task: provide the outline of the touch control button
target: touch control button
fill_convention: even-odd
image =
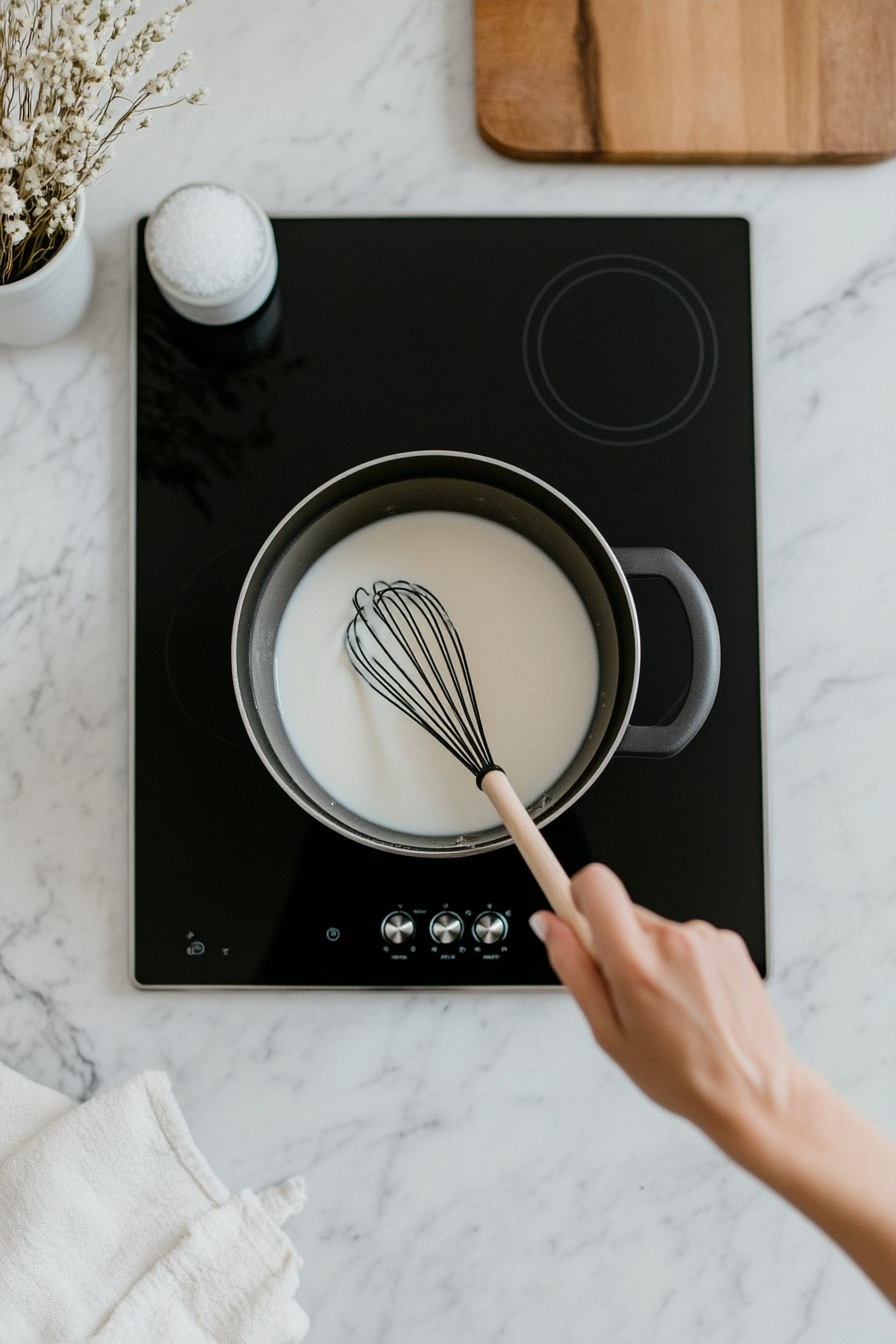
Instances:
[[[473,930],[477,940],[484,944],[492,944],[502,940],[507,935],[507,921],[501,916],[492,912],[484,912],[475,921]]]
[[[463,934],[463,923],[459,916],[452,912],[446,911],[433,918],[430,925],[430,932],[434,941],[443,944],[449,944],[454,942]]]
[[[407,942],[415,935],[415,923],[406,913],[398,911],[391,914],[382,922],[382,933],[384,938],[394,944],[401,944]]]

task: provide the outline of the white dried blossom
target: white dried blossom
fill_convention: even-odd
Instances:
[[[71,208],[72,203],[68,200],[54,200],[51,204],[48,222],[48,232],[52,234],[60,227],[66,232],[72,232],[74,225],[74,220]]]
[[[170,94],[190,60],[190,52],[182,52],[169,68],[147,78],[137,92],[124,96],[192,0],[180,0],[127,38],[127,30],[140,7],[140,0],[0,0],[0,212],[5,218],[0,235],[0,283],[18,278],[42,265],[74,227],[77,199],[109,162],[116,139],[132,125],[147,129],[155,100]],[[200,102],[208,92],[203,88],[178,101]]]
[[[20,215],[24,213],[25,206],[14,186],[10,184],[2,184],[0,188],[0,214],[7,215]]]
[[[0,124],[4,133],[13,147],[18,148],[26,142],[29,136],[29,128],[27,123],[4,116]]]
[[[160,96],[172,90],[174,82],[168,72],[161,72],[144,84],[144,89],[149,96]]]
[[[20,184],[23,196],[27,199],[36,195],[40,190],[42,179],[41,173],[36,165],[32,164],[24,171]]]

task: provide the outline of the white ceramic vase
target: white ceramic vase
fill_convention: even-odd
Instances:
[[[60,249],[45,266],[24,278],[0,285],[0,344],[11,346],[38,346],[58,340],[73,330],[83,317],[91,296],[94,272],[93,249],[85,227],[85,203],[83,195],[77,205],[75,228]]]

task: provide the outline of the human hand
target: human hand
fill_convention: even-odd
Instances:
[[[759,976],[739,935],[699,921],[672,923],[632,903],[620,880],[608,868],[594,863],[572,879],[572,897],[587,923],[597,958],[588,953],[571,927],[547,910],[533,915],[532,926],[545,941],[552,966],[577,1000],[599,1044],[652,1100],[694,1122],[730,1156],[778,1191],[832,1237],[896,1306],[896,1143],[837,1092],[792,1055]]]
[[[572,879],[573,897],[590,928],[597,955],[596,963],[568,925],[546,910],[533,917],[533,927],[540,925],[552,967],[580,1005],[600,1046],[656,1103],[693,1121],[729,1154],[747,1167],[765,1132],[786,1113],[800,1065],[787,1046],[780,1024],[740,935],[700,921],[676,924],[632,903],[621,881],[606,867],[592,863]]]

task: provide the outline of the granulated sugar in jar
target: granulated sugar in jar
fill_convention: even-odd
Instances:
[[[277,276],[277,252],[270,220],[256,203],[242,193],[214,184],[196,184],[182,187],[164,199],[150,217],[146,227],[145,248],[150,271],[167,301],[178,312],[191,320],[208,325],[224,325],[245,319],[257,310],[270,294]]]

